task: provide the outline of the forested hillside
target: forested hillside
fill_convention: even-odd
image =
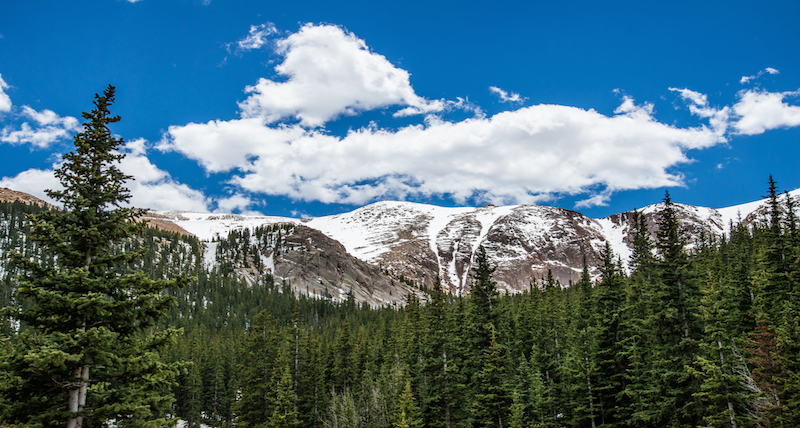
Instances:
[[[171,362],[190,361],[171,389],[176,399],[170,411],[191,426],[416,427],[712,427],[800,426],[800,234],[793,201],[770,181],[768,210],[748,227],[735,225],[725,237],[703,236],[689,250],[668,196],[658,224],[657,240],[652,240],[642,216],[637,218],[629,274],[622,270],[620,256],[607,247],[602,256],[601,277],[593,283],[587,271],[578,283],[560,284],[550,274],[535,280],[523,294],[499,295],[485,251],[479,251],[473,264],[471,294],[459,297],[444,293],[438,285],[425,290],[421,299],[411,292],[404,307],[358,305],[352,295],[341,303],[291,293],[290,285],[273,279],[260,258],[248,256],[251,241],[235,233],[215,243],[220,264],[204,265],[200,242],[190,237],[152,229],[121,244],[119,252],[148,248],[145,258],[125,270],[142,270],[156,280],[184,273],[197,277],[187,288],[168,290],[179,302],[162,326],[183,327],[183,333],[164,356]],[[31,258],[48,260],[30,241],[24,215],[44,208],[18,203],[0,203],[0,243],[4,254],[13,249]],[[0,265],[2,306],[14,305],[15,268],[5,257]],[[276,229],[251,231],[272,248],[281,248],[283,235]],[[15,340],[22,326],[2,321],[3,346]],[[255,280],[243,281],[233,271],[246,266],[260,273]],[[9,402],[0,394],[0,411]]]

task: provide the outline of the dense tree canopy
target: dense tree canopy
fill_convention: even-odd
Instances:
[[[273,279],[253,255],[251,245],[265,245],[277,251],[283,249],[281,225],[232,232],[215,244],[220,260],[216,267],[204,266],[201,244],[192,238],[148,229],[142,236],[131,222],[107,228],[127,232],[92,255],[89,268],[64,236],[75,230],[42,220],[61,215],[22,205],[0,204],[0,243],[17,254],[4,272],[0,297],[4,306],[0,407],[4,423],[20,423],[23,412],[45,427],[66,416],[69,392],[86,383],[85,427],[108,418],[134,425],[149,418],[160,423],[174,415],[191,426],[303,427],[742,427],[800,426],[800,240],[793,200],[770,179],[767,208],[754,223],[732,225],[728,235],[687,242],[668,194],[654,241],[642,215],[633,215],[632,258],[624,262],[607,246],[595,276],[587,268],[578,284],[559,284],[551,274],[535,280],[527,291],[512,295],[498,294],[492,267],[482,248],[474,255],[470,296],[447,296],[437,283],[421,301],[410,295],[405,306],[371,308],[348,299],[340,303],[294,294],[289,284]],[[263,273],[263,280],[251,285],[238,280],[234,269],[245,264]],[[71,301],[88,309],[80,315],[55,303]],[[76,352],[79,346],[88,347],[89,331],[97,351]],[[85,366],[92,368],[86,382],[74,374]],[[184,330],[174,343],[166,339],[176,327]],[[137,395],[108,411],[113,399]],[[195,275],[197,279],[181,289],[183,275]],[[111,304],[115,313],[129,315],[102,318]],[[35,212],[33,222],[24,221],[23,211]],[[54,327],[64,324],[69,332],[54,334]],[[93,220],[91,213],[66,215]],[[88,203],[76,198],[70,207]],[[192,364],[177,372],[183,360]],[[149,352],[165,344],[163,353]],[[109,218],[100,216],[96,228]]]

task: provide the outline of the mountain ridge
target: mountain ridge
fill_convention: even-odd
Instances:
[[[152,211],[142,218],[162,229],[195,236],[205,243],[205,260],[208,265],[217,265],[228,255],[219,253],[217,242],[227,239],[232,231],[253,231],[260,227],[275,225],[292,225],[281,239],[298,251],[280,251],[278,246],[248,242],[241,244],[250,246],[251,259],[231,268],[234,273],[248,283],[254,284],[262,278],[262,272],[253,269],[253,263],[262,265],[279,281],[287,281],[296,292],[339,300],[350,294],[360,301],[375,305],[403,303],[409,294],[420,294],[418,289],[431,287],[439,278],[444,289],[453,294],[469,293],[473,257],[479,246],[485,247],[491,263],[496,267],[494,277],[500,290],[511,293],[520,292],[551,273],[563,285],[578,281],[582,273],[584,260],[593,277],[597,277],[602,252],[607,244],[625,267],[631,252],[631,235],[634,210],[595,219],[573,210],[539,205],[524,205],[469,207],[445,207],[406,201],[380,201],[346,213],[307,219],[271,216],[175,211]],[[762,200],[720,209],[675,203],[676,213],[686,234],[688,248],[701,236],[722,236],[733,219],[748,223],[755,222],[766,201]],[[644,216],[651,236],[655,242],[659,216],[664,204],[659,202],[636,210]],[[799,189],[790,193],[796,198],[800,196]]]
[[[584,255],[591,270],[596,277],[602,249],[608,241],[614,253],[625,265],[630,254],[629,237],[633,210],[594,220],[574,210],[536,205],[525,205],[470,207],[446,207],[403,201],[380,201],[345,213],[308,219],[269,216],[176,212],[158,212],[203,240],[211,240],[233,229],[280,223],[301,224],[316,230],[341,243],[350,255],[376,266],[393,275],[409,279],[426,287],[432,286],[438,277],[447,291],[458,294],[469,292],[469,273],[474,253],[483,244],[491,260],[497,267],[495,277],[501,290],[515,292],[525,289],[530,283],[543,277],[550,271],[564,285],[581,277]],[[763,200],[719,209],[675,203],[679,218],[688,235],[689,243],[704,233],[719,236],[726,232],[729,222],[740,214],[743,222],[753,222],[755,213],[766,202]],[[638,211],[644,215],[653,239],[657,231],[657,219],[664,203],[647,205]],[[791,192],[794,197],[800,196],[799,189]]]

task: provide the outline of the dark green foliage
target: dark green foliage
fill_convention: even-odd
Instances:
[[[593,360],[596,367],[594,371],[595,384],[594,391],[597,397],[598,415],[598,426],[612,426],[620,422],[619,409],[623,407],[623,393],[626,381],[626,361],[623,340],[624,330],[623,323],[625,300],[625,280],[614,260],[610,246],[607,245],[602,255],[601,276],[594,293],[594,307],[595,321],[592,325],[593,329],[594,351]]]
[[[107,110],[114,100],[114,88],[110,85],[101,96],[96,96],[94,110],[84,114],[84,130],[74,138],[75,151],[64,155],[64,163],[55,172],[65,190],[46,192],[64,205],[62,210],[41,211],[30,217],[32,242],[57,259],[57,266],[49,256],[31,259],[18,251],[11,256],[21,274],[14,298],[17,305],[4,308],[4,314],[21,322],[18,334],[12,337],[10,354],[3,362],[3,371],[13,375],[4,392],[10,405],[4,410],[4,421],[26,425],[95,425],[114,418],[119,426],[157,426],[166,423],[165,414],[172,402],[171,385],[182,364],[163,362],[158,353],[180,333],[177,329],[155,330],[155,324],[175,305],[174,298],[161,293],[167,288],[178,288],[189,282],[185,275],[163,281],[152,281],[143,272],[129,272],[124,268],[144,256],[142,251],[119,252],[115,246],[144,232],[144,225],[135,221],[141,210],[120,207],[130,199],[124,184],[129,178],[115,166],[125,156],[116,152],[125,142],[112,136],[107,125],[121,120]]]
[[[755,225],[732,225],[729,236],[702,238],[687,248],[680,226],[680,209],[667,197],[658,225],[658,241],[653,244],[644,215],[634,214],[631,225],[633,254],[627,265],[605,248],[598,271],[585,269],[580,282],[563,287],[549,273],[521,294],[499,295],[485,249],[475,252],[470,296],[447,296],[437,283],[422,300],[411,296],[404,307],[367,308],[350,297],[340,302],[294,294],[288,283],[275,283],[256,253],[293,250],[283,241],[292,225],[275,225],[234,231],[215,241],[218,265],[210,270],[202,265],[201,244],[193,239],[151,230],[122,240],[110,253],[139,252],[144,256],[113,272],[119,276],[138,269],[154,279],[167,279],[182,273],[198,276],[189,286],[165,291],[177,302],[158,327],[184,328],[185,333],[161,355],[162,364],[187,360],[193,363],[177,377],[171,413],[193,426],[393,427],[398,426],[453,427],[486,426],[537,427],[706,427],[797,426],[800,417],[799,254],[796,218],[790,213],[794,201],[779,192],[771,179],[768,211]],[[0,244],[52,268],[54,257],[34,241],[25,239],[24,210],[42,211],[32,206],[5,210],[0,203],[0,215],[10,223],[0,223]],[[10,323],[4,323],[0,357],[10,368],[20,335]],[[249,284],[235,278],[235,269],[245,266],[255,269],[263,279]],[[2,297],[8,306],[18,283],[6,274]],[[18,379],[0,371],[0,387],[6,392]],[[8,394],[0,396],[0,409],[10,410],[16,403]],[[7,265],[6,272],[20,272],[19,266]],[[45,399],[27,405],[46,407]]]
[[[689,260],[684,248],[684,242],[675,207],[666,193],[664,206],[659,223],[657,250],[658,256],[655,261],[654,278],[650,287],[643,290],[647,311],[642,326],[647,342],[646,358],[643,359],[642,374],[649,386],[641,391],[642,396],[641,409],[632,416],[645,424],[659,426],[695,426],[701,421],[701,408],[694,395],[700,383],[684,368],[692,363],[697,350],[696,342],[699,336],[698,325],[695,314],[698,301],[697,286],[691,275]]]
[[[489,347],[485,349],[479,371],[476,377],[476,388],[471,409],[472,413],[472,427],[500,427],[508,424],[509,416],[509,407],[511,403],[511,391],[508,386],[504,366],[503,349],[502,345],[498,344],[494,328],[491,328]]]
[[[422,428],[424,425],[422,418],[421,412],[412,391],[410,380],[407,380],[404,388],[399,400],[398,407],[396,411],[395,422],[394,426],[397,428]]]
[[[445,295],[441,287],[441,282],[437,279],[431,292],[431,299],[426,307],[425,324],[426,328],[422,348],[423,364],[421,376],[424,380],[424,391],[422,409],[427,427],[450,427],[457,411],[457,397],[463,386],[459,374],[460,366],[454,362],[460,360],[455,351],[455,337],[453,333],[458,327],[452,323],[453,316],[448,309]]]

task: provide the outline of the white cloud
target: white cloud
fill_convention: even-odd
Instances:
[[[130,206],[159,210],[208,211],[208,207],[211,201],[200,192],[174,180],[169,173],[157,167],[146,157],[147,147],[145,139],[138,139],[126,143],[125,150],[126,156],[120,161],[119,168],[123,173],[133,176],[134,180],[126,184],[131,193]]]
[[[74,130],[78,129],[79,121],[73,117],[61,117],[51,110],[46,109],[41,112],[37,112],[37,111],[28,106],[22,106],[22,115],[27,117],[33,120],[41,126],[51,126],[58,127],[70,130]]]
[[[477,117],[482,117],[485,115],[482,109],[477,105],[457,96],[456,100],[436,100],[430,101],[421,106],[412,106],[404,108],[394,113],[392,117],[405,117],[417,115],[428,115],[425,120],[436,120],[432,113],[441,113],[459,110],[473,113]]]
[[[248,35],[244,38],[236,42],[236,47],[238,51],[243,52],[259,49],[268,43],[269,37],[278,31],[272,23],[267,23],[255,26],[251,26]]]
[[[52,204],[60,206],[61,204],[48,197],[44,192],[45,189],[59,190],[63,189],[59,181],[54,175],[52,170],[29,169],[20,173],[13,177],[6,177],[0,178],[0,187],[5,187],[10,189],[27,193],[46,201]]]
[[[238,168],[249,156],[268,157],[278,154],[284,145],[305,135],[305,130],[297,126],[285,126],[267,127],[257,118],[226,121],[217,120],[202,124],[191,123],[184,126],[170,126],[166,135],[169,139],[162,140],[157,147],[160,150],[172,150],[180,152],[197,161],[209,172],[220,172]]]
[[[490,91],[494,93],[500,98],[501,102],[521,103],[528,98],[521,97],[518,93],[509,93],[504,90],[494,86],[489,86]]]
[[[679,128],[660,123],[653,118],[651,104],[638,105],[627,96],[615,116],[605,116],[595,111],[556,105],[538,105],[498,114],[489,118],[478,117],[455,123],[434,119],[423,125],[408,126],[394,131],[372,126],[352,131],[342,138],[292,125],[273,128],[253,120],[219,121],[170,128],[161,145],[162,149],[175,150],[197,160],[210,171],[239,171],[230,182],[247,191],[313,201],[360,204],[379,198],[404,198],[415,195],[448,195],[461,202],[474,198],[496,203],[531,203],[551,198],[558,193],[583,194],[587,188],[604,188],[599,195],[590,196],[582,205],[603,204],[614,191],[680,185],[683,181],[681,176],[668,172],[671,167],[689,161],[684,151],[712,146],[725,140],[707,127]]]
[[[5,93],[5,89],[9,89],[9,85],[2,79],[2,75],[0,75],[0,112],[8,112],[11,110],[12,104],[9,96]]]
[[[770,67],[768,67],[763,70],[759,71],[756,75],[744,76],[740,79],[740,84],[746,84],[753,80],[757,79],[766,73],[771,74],[780,74],[778,70]]]
[[[238,193],[229,197],[216,200],[216,207],[215,212],[225,213],[229,213],[237,211],[241,212],[244,214],[259,214],[261,213],[249,210],[249,207],[253,205],[253,201],[248,197]]]
[[[21,144],[28,143],[40,148],[45,148],[49,146],[54,142],[59,140],[69,138],[79,127],[76,119],[74,124],[70,123],[66,126],[57,126],[51,125],[35,128],[32,127],[26,122],[21,125],[19,129],[14,129],[10,127],[5,127],[0,134],[0,142],[15,144]],[[66,119],[75,119],[73,118],[63,118]]]
[[[739,93],[739,99],[733,107],[733,111],[738,119],[733,125],[737,133],[747,135],[760,134],[768,130],[785,127],[800,126],[800,106],[794,106],[784,102],[784,98],[800,96],[800,88],[798,91],[782,92],[768,92],[760,90],[747,90]]]
[[[299,120],[301,125],[307,127],[317,127],[340,115],[354,115],[361,111],[397,105],[410,107],[416,110],[405,110],[405,114],[441,111],[445,106],[439,101],[430,102],[416,95],[409,82],[409,73],[392,65],[384,56],[371,52],[363,40],[337,26],[307,24],[295,33],[277,42],[277,52],[284,56],[284,61],[275,67],[275,71],[286,80],[282,82],[262,78],[255,85],[246,87],[248,98],[239,104],[243,118],[259,118],[269,123],[290,118]]]
[[[131,194],[130,205],[132,206],[157,210],[176,210],[207,211],[212,201],[205,197],[202,193],[176,181],[170,177],[169,173],[158,168],[146,156],[146,142],[140,139],[128,143],[124,151],[126,155],[119,164],[119,168],[123,173],[133,176],[135,180],[125,183]],[[0,178],[0,186],[31,194],[56,205],[61,205],[51,199],[44,193],[45,189],[59,190],[63,188],[59,180],[55,177],[53,169],[58,168],[61,161],[48,170],[30,169],[11,177]]]
[[[684,99],[692,102],[696,105],[700,107],[704,107],[708,106],[708,99],[707,95],[686,88],[682,89],[671,87],[670,86],[669,90],[674,92],[678,92]]]
[[[709,104],[707,95],[685,88],[682,89],[670,87],[669,90],[680,94],[683,99],[690,102],[689,109],[691,113],[702,118],[707,118],[711,127],[718,136],[723,139],[727,132],[730,124],[731,109],[727,106],[720,109],[712,107]]]
[[[606,206],[611,197],[613,193],[612,189],[606,189],[593,195],[586,199],[579,201],[575,204],[575,208],[587,208],[597,206]]]
[[[258,193],[326,203],[362,204],[378,199],[435,196],[450,197],[459,202],[536,203],[572,193],[586,195],[578,207],[604,205],[616,191],[684,185],[684,177],[673,168],[690,161],[687,152],[725,143],[733,126],[741,134],[781,126],[794,126],[795,108],[781,101],[791,93],[742,92],[736,106],[714,107],[704,94],[685,88],[668,88],[681,96],[691,113],[708,124],[683,128],[656,121],[653,103],[638,104],[628,95],[610,117],[591,109],[539,104],[486,117],[480,108],[464,99],[431,101],[418,96],[409,84],[409,73],[392,65],[386,58],[370,51],[364,41],[334,25],[305,25],[301,30],[277,42],[277,50],[285,60],[274,69],[285,81],[262,80],[247,88],[248,98],[239,104],[241,119],[226,121],[220,120],[169,127],[157,148],[182,153],[213,173],[232,173],[228,183],[242,192],[215,202],[220,210],[244,209],[253,203],[243,194]],[[316,128],[337,117],[392,106],[400,107],[392,116],[425,115],[423,123],[397,129],[381,128],[376,122],[338,137]],[[456,122],[445,121],[439,113],[456,109],[475,112],[472,118]],[[521,102],[521,96],[496,87],[489,88],[504,101]],[[778,72],[768,68],[760,74]]]
[[[34,123],[34,127],[28,122],[24,122],[16,129],[10,125],[3,128],[0,132],[0,142],[15,144],[22,144],[27,143],[40,148],[46,148],[56,141],[63,139],[69,138],[80,129],[80,123],[75,117],[60,117],[55,112],[46,109],[39,112],[28,106],[22,106],[22,110],[20,116],[30,118]],[[2,103],[2,96],[0,96],[0,103]]]

